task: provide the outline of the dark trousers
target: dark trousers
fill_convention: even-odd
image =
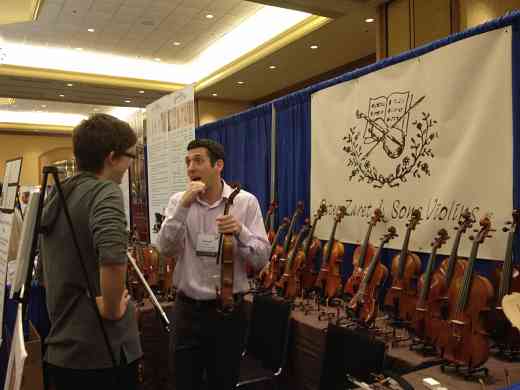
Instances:
[[[50,384],[53,385],[55,390],[112,390],[116,389],[137,390],[138,378],[138,360],[132,363],[115,368],[87,370],[66,368],[54,366],[50,364],[46,363],[46,372]]]
[[[237,306],[236,310],[229,314],[218,313],[214,302],[196,302],[181,296],[176,300],[173,314],[174,322],[174,340],[175,344],[174,359],[176,390],[198,390],[202,388],[203,382],[207,383],[207,390],[232,390],[238,381],[245,326],[242,300]]]

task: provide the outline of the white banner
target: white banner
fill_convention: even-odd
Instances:
[[[8,263],[8,256],[13,219],[16,213],[8,213],[0,212],[0,326],[0,345],[2,344],[3,332],[3,319],[5,296],[5,290],[7,277]]]
[[[415,208],[421,210],[422,220],[411,237],[409,246],[411,250],[427,252],[438,229],[444,227],[454,236],[453,228],[463,210],[468,207],[477,220],[472,228],[479,228],[478,220],[487,213],[492,213],[491,220],[497,232],[481,246],[478,257],[502,260],[505,252],[506,237],[500,230],[512,215],[512,119],[511,32],[509,27],[468,38],[420,56],[312,94],[311,210],[316,210],[323,198],[331,205],[328,212],[332,216],[337,206],[346,205],[347,215],[338,227],[336,236],[343,242],[359,243],[365,235],[368,220],[375,208],[382,208],[388,222],[378,224],[371,235],[375,243],[390,224],[395,226],[400,236],[387,246],[396,249],[401,249],[407,222]],[[332,226],[332,218],[323,218],[315,232],[320,239],[328,239]],[[471,245],[466,234],[461,243],[459,254],[468,256]],[[450,253],[451,240],[438,253]]]
[[[165,96],[146,107],[147,121],[147,140],[149,212],[151,242],[154,243],[158,232],[156,222],[156,213],[164,215],[170,196],[175,192],[186,190],[187,178],[184,160],[188,143],[195,138],[194,88],[191,86]]]

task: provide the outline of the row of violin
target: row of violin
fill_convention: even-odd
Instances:
[[[155,247],[149,244],[133,240],[129,246],[129,250],[132,254],[140,271],[153,291],[156,293],[159,300],[172,300],[174,292],[172,287],[173,281],[173,274],[175,266],[175,259],[171,257],[161,255]],[[130,265],[127,269],[127,287],[131,296],[138,302],[141,303],[145,295],[145,289],[140,280],[135,270]]]
[[[512,248],[520,214],[518,210],[513,211],[513,221],[504,226],[504,231],[509,231],[507,249],[501,269],[497,269],[492,281],[474,272],[479,247],[493,231],[490,218],[486,216],[480,222],[480,228],[475,236],[468,237],[473,241],[469,259],[458,258],[458,248],[463,235],[475,222],[470,211],[465,211],[458,222],[450,256],[442,261],[439,267],[435,268],[437,251],[449,238],[446,229],[441,229],[433,240],[431,253],[424,273],[420,276],[421,262],[419,257],[407,249],[410,238],[421,218],[420,211],[416,209],[408,222],[401,252],[392,259],[390,272],[380,260],[385,245],[397,236],[396,228],[390,227],[381,238],[377,250],[370,243],[370,236],[373,228],[383,217],[380,210],[375,210],[362,244],[354,250],[353,261],[354,270],[343,286],[341,279],[340,266],[344,253],[343,244],[335,239],[335,230],[347,211],[340,207],[335,217],[330,237],[322,252],[320,272],[314,272],[315,259],[322,243],[313,235],[317,223],[327,210],[323,201],[311,225],[307,219],[296,236],[292,237],[295,221],[304,209],[300,202],[291,220],[285,219],[272,238],[271,258],[267,266],[260,274],[260,284],[267,289],[277,287],[286,298],[293,298],[306,290],[319,288],[329,299],[343,292],[352,299],[347,304],[351,317],[364,326],[371,326],[375,320],[379,305],[388,308],[395,318],[410,326],[417,336],[428,344],[435,345],[444,359],[451,363],[473,369],[485,363],[489,355],[489,335],[502,348],[514,350],[520,349],[520,335],[504,316],[501,305],[504,296],[520,289],[520,274],[513,265]],[[390,274],[393,280],[383,302],[379,302],[381,288]],[[276,243],[285,228],[287,232],[283,246]]]

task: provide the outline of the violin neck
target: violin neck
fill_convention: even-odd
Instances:
[[[468,300],[471,287],[472,279],[473,275],[474,265],[478,251],[479,246],[479,242],[475,239],[473,243],[470,255],[467,266],[465,270],[464,276],[463,283],[459,292],[459,299],[457,305],[457,311],[460,313],[464,311]]]
[[[420,293],[420,302],[425,302],[428,296],[429,290],[430,290],[431,278],[433,272],[435,261],[437,251],[437,247],[435,245],[432,249],[432,252],[429,257],[426,270],[424,274],[424,283],[422,287],[422,289]]]
[[[499,289],[497,297],[497,306],[501,306],[501,303],[504,296],[510,293],[511,280],[512,276],[512,270],[513,258],[512,254],[513,250],[513,244],[515,233],[513,230],[509,232],[505,256],[503,265],[501,273]]]
[[[399,259],[399,263],[398,274],[400,280],[403,277],[405,268],[405,261],[408,254],[409,239],[410,239],[412,229],[408,228],[406,232],[402,248]]]
[[[454,272],[456,263],[458,256],[458,250],[460,243],[461,237],[463,232],[460,228],[457,232],[452,248],[448,262],[448,268],[446,273],[445,286],[449,286],[453,277]]]
[[[365,257],[372,229],[374,225],[371,222],[367,231],[361,248],[360,253],[359,263],[361,268],[364,268],[364,265]]]

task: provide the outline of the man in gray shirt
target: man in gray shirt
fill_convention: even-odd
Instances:
[[[97,114],[80,123],[73,131],[73,150],[80,173],[63,182],[62,186],[88,274],[95,291],[97,309],[90,301],[86,282],[60,199],[54,188],[46,201],[42,218],[43,233],[41,251],[46,289],[46,299],[51,325],[50,332],[46,340],[47,349],[44,358],[49,379],[57,389],[137,389],[137,360],[142,355],[135,313],[135,307],[129,298],[125,285],[127,262],[127,243],[126,222],[121,191],[118,185],[135,155],[136,135],[127,123],[105,114]],[[118,367],[113,366],[95,310],[101,315]]]

